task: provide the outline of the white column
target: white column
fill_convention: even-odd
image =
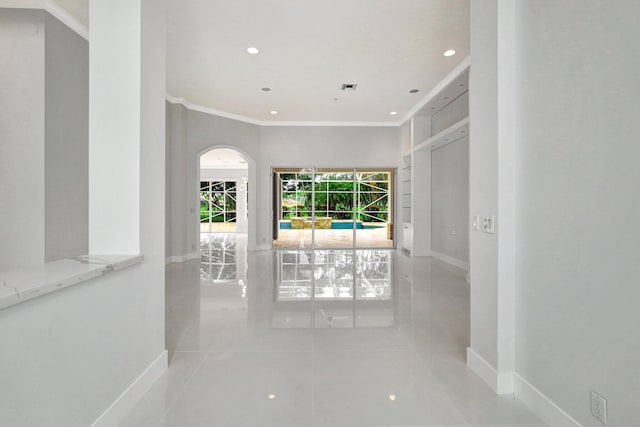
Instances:
[[[480,216],[481,229],[484,217],[496,217],[495,234],[470,229],[471,339],[467,361],[468,365],[477,373],[499,394],[513,393],[514,349],[515,226],[513,124],[514,98],[513,4],[512,0],[478,0],[471,3],[471,60],[470,87],[470,216]]]
[[[89,182],[89,254],[134,254],[140,252],[140,160],[141,138],[141,38],[142,29],[141,10],[141,0],[90,0],[90,45]]]

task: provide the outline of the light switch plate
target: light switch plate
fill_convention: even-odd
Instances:
[[[480,230],[480,216],[476,215],[477,216],[473,216],[472,221],[472,229],[475,230]]]
[[[483,218],[483,225],[482,223],[483,228],[483,232],[491,234],[495,234],[495,216],[487,216]]]

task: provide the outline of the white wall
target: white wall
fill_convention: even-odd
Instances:
[[[401,161],[400,148],[400,129],[388,127],[318,127],[298,126],[294,127],[266,126],[261,128],[260,159],[258,170],[259,193],[260,197],[258,201],[261,214],[258,219],[259,244],[271,245],[271,167],[342,167],[346,168],[361,167],[398,167]],[[396,178],[396,194],[399,194],[400,180]],[[395,212],[396,223],[398,224],[399,212]]]
[[[1,145],[2,208],[0,271],[88,253],[88,116],[88,42],[45,11],[39,10],[0,9],[2,24],[2,41],[7,43],[3,48],[2,81],[12,83],[2,85]]]
[[[454,142],[432,151],[432,186],[431,190],[432,204],[432,239],[431,250],[455,259],[462,264],[468,263],[469,213],[469,138],[465,137]]]
[[[516,371],[586,427],[603,425],[589,415],[589,390],[595,390],[608,399],[609,426],[620,427],[638,425],[638,397],[640,393],[639,357],[640,293],[640,233],[637,228],[640,215],[640,150],[635,123],[640,109],[640,29],[636,23],[640,14],[640,3],[635,0],[619,0],[612,2],[574,0],[559,2],[518,2],[516,9],[517,97],[517,294]]]
[[[168,120],[172,123],[168,139],[172,156],[170,160],[172,177],[167,189],[170,200],[172,241],[167,250],[173,256],[183,256],[195,251],[199,244],[198,218],[197,213],[199,204],[197,187],[199,170],[198,155],[210,148],[234,148],[256,162],[253,168],[249,161],[249,246],[253,238],[253,247],[269,248],[271,244],[271,168],[287,166],[304,167],[397,167],[401,161],[400,150],[400,132],[399,128],[379,127],[299,127],[259,126],[190,110],[179,104],[170,104],[168,108]],[[187,152],[183,160],[179,147],[186,147]],[[186,193],[187,200],[180,200],[180,193]]]
[[[45,194],[45,262],[76,256],[88,253],[88,88],[89,70],[88,41],[45,12],[45,166],[44,188]]]
[[[165,92],[164,69],[164,6],[156,0],[142,0],[141,25],[143,56],[141,66],[144,76],[141,91],[140,137],[136,143],[140,158],[140,178],[128,185],[146,187],[136,203],[140,208],[139,240],[144,263],[0,311],[0,340],[2,347],[0,354],[0,425],[27,427],[53,426],[84,427],[92,424],[148,368],[164,361],[164,264],[164,100]],[[38,56],[26,49],[27,57],[20,56],[21,48],[11,61],[16,66],[44,63],[44,50]],[[18,119],[1,125],[2,131],[12,136],[9,141],[16,142],[26,122]],[[24,148],[14,160],[17,166],[33,160],[29,151]],[[22,18],[16,18],[0,25],[0,31],[10,28],[16,29]],[[17,186],[22,175],[15,170],[7,182]],[[27,25],[22,34],[33,35],[34,25]],[[29,46],[28,39],[21,42],[9,39],[18,47]],[[34,96],[44,106],[44,89]],[[104,425],[117,425],[117,418],[107,418]],[[21,84],[21,76],[13,75],[11,80]],[[22,208],[15,199],[10,206]],[[40,163],[40,177],[44,172],[44,165]],[[25,85],[25,94],[29,94],[29,85]],[[0,43],[8,39],[2,36]],[[123,402],[133,403],[125,398]]]
[[[470,343],[467,364],[478,373],[500,394],[513,393],[515,301],[515,260],[514,131],[513,121],[514,109],[514,20],[513,16],[514,2],[505,0],[478,0],[471,3],[471,34],[470,111],[470,216],[480,216],[480,226],[488,218],[495,218],[495,234],[482,229],[470,231],[470,302],[471,308]]]
[[[471,1],[471,61],[473,70],[470,74],[470,130],[471,138],[469,155],[470,159],[469,171],[470,175],[470,215],[496,215],[498,208],[497,182],[498,178],[498,138],[497,123],[498,119],[497,66],[497,2],[493,0]],[[497,338],[498,318],[497,296],[498,292],[498,274],[497,270],[498,248],[497,236],[473,231],[470,233],[471,327],[470,347],[494,367],[498,366]]]
[[[187,250],[187,234],[184,230],[188,230],[187,221],[189,209],[187,201],[187,189],[186,155],[187,151],[186,136],[186,109],[176,104],[165,103],[166,107],[166,145],[165,149],[166,155],[166,222],[165,229],[166,237],[165,248],[167,257],[185,255],[192,252],[197,252],[196,247],[192,251]]]
[[[10,9],[0,9],[0,85],[0,195],[0,271],[43,263],[44,257],[44,212],[45,208],[44,191],[44,133],[45,95],[44,15],[42,11],[34,11]]]
[[[172,255],[177,256],[185,255],[199,251],[199,155],[211,148],[233,148],[245,155],[249,168],[250,206],[256,206],[255,200],[258,187],[252,195],[251,188],[255,180],[255,166],[251,163],[258,160],[259,154],[259,130],[258,126],[208,114],[188,110],[180,105],[172,104],[171,114],[177,113],[182,119],[182,141],[172,140],[170,144],[183,144],[186,150],[184,162],[175,168],[184,171],[185,181],[179,186],[178,190],[186,194],[185,204],[177,203],[172,203],[174,224],[183,225],[178,229],[172,229],[172,234],[176,232],[176,240],[184,242],[184,246],[181,250],[171,249]],[[248,244],[250,248],[255,248],[256,241],[255,218],[259,213],[252,209],[249,213],[249,229]]]

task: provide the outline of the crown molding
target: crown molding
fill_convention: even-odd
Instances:
[[[322,121],[265,121],[253,119],[248,117],[210,108],[195,104],[182,97],[176,97],[166,93],[166,100],[173,104],[180,104],[190,110],[204,113],[227,118],[259,126],[272,127],[299,126],[338,127],[398,127],[402,124],[399,122],[344,122]]]
[[[173,104],[181,104],[186,108],[193,111],[200,112],[208,114],[227,118],[239,121],[256,125],[262,125],[262,122],[252,119],[248,117],[206,107],[199,105],[193,103],[183,97],[177,97],[170,95],[172,94],[166,93],[166,100]]]
[[[45,10],[75,32],[88,41],[89,39],[89,30],[87,26],[82,23],[53,0],[0,0],[0,8],[36,9],[40,9]]]

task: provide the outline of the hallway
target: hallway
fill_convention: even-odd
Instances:
[[[168,265],[166,273],[166,344],[171,356],[168,370],[122,423],[121,427],[266,426],[494,426],[540,427],[545,425],[521,403],[510,397],[498,397],[465,366],[465,353],[469,338],[469,293],[464,271],[430,258],[410,258],[398,252],[386,250],[246,252],[246,240],[233,234],[203,234],[202,260]]]

